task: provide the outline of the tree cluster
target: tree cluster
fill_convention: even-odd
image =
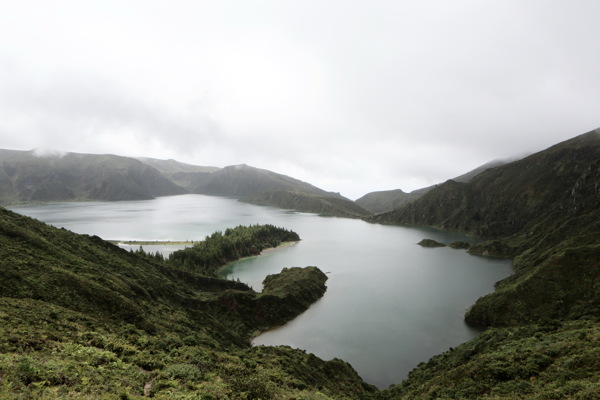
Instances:
[[[173,266],[208,276],[216,276],[219,268],[228,263],[244,257],[259,255],[265,249],[275,247],[284,242],[300,240],[299,236],[293,231],[267,224],[263,225],[239,226],[227,229],[223,232],[218,231],[206,237],[204,241],[199,242],[188,248],[173,252],[167,261]]]

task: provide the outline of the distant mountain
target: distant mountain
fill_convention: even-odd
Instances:
[[[34,151],[24,151],[2,150],[0,154],[0,202],[36,201],[95,200],[131,200],[148,199],[158,196],[171,195],[185,193],[185,190],[163,176],[158,170],[135,159],[111,155],[99,155],[74,153],[39,155]]]
[[[371,192],[356,200],[357,204],[373,213],[377,214],[392,211],[418,199],[426,193],[438,186],[436,184],[431,186],[415,190],[409,193],[407,193],[399,189],[392,190]],[[467,182],[487,169],[506,164],[506,161],[495,160],[487,163],[453,179],[458,182]]]
[[[0,202],[7,203],[37,201],[130,200],[150,199],[154,197],[187,193],[237,197],[253,203],[310,212],[351,217],[364,217],[370,213],[339,194],[325,191],[303,181],[270,171],[239,164],[223,168],[191,165],[172,160],[161,160],[149,158],[131,158],[112,155],[100,155],[71,153],[61,154],[57,153],[39,154],[34,151],[0,150]]]
[[[226,167],[205,176],[196,187],[190,189],[192,193],[211,195],[239,197],[241,201],[259,205],[264,205],[307,212],[356,218],[367,216],[369,212],[338,193],[328,192],[310,184],[288,176],[242,164]]]
[[[337,193],[327,192],[312,185],[294,178],[267,170],[256,168],[244,164],[238,165],[228,166],[206,176],[199,185],[192,189],[193,193],[212,195],[242,197],[266,191],[292,191],[341,198],[343,197]]]
[[[394,190],[379,191],[368,193],[355,201],[358,205],[376,214],[387,212],[401,207],[406,204],[417,199],[423,195],[426,191],[422,193],[414,193],[416,192],[407,193],[398,188]]]
[[[195,188],[199,186],[208,175],[221,169],[217,167],[207,166],[200,166],[183,163],[172,159],[167,160],[163,160],[141,157],[138,160],[146,164],[155,168],[176,184],[184,188],[189,192],[193,192]]]
[[[345,198],[319,195],[315,194],[287,191],[264,191],[241,198],[240,201],[261,205],[293,209],[299,211],[353,218],[358,218],[370,215],[371,213],[352,201]]]

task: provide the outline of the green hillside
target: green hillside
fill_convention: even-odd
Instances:
[[[263,293],[257,293],[243,284],[210,277],[212,269],[199,274],[196,269],[125,251],[96,237],[79,235],[0,209],[0,367],[0,398],[15,399],[44,398],[120,399],[150,397],[161,399],[534,399],[600,399],[600,149],[600,134],[595,130],[515,162],[488,169],[466,182],[447,181],[402,208],[365,219],[375,223],[429,226],[466,233],[487,239],[470,247],[470,254],[512,258],[515,274],[497,283],[495,292],[479,299],[466,313],[466,320],[489,328],[474,339],[418,365],[406,380],[382,392],[363,382],[349,364],[337,359],[326,361],[290,347],[250,347],[250,338],[257,332],[282,323],[296,316],[324,293],[326,276],[315,267],[286,269],[265,279]],[[231,243],[223,238],[216,238],[217,243]],[[0,176],[0,186],[9,184]]]
[[[407,193],[400,189],[372,192],[367,194],[356,200],[356,204],[368,210],[373,214],[386,213],[402,207],[409,203],[418,199],[428,192],[436,187],[437,185],[426,187]],[[458,182],[468,182],[473,178],[488,169],[507,163],[503,161],[491,161],[451,180]]]
[[[392,398],[486,398],[495,399],[600,398],[600,367],[597,361],[600,355],[600,191],[600,133],[592,131],[515,162],[487,170],[467,183],[447,181],[411,204],[392,212],[370,218],[372,222],[431,226],[491,238],[470,248],[472,254],[513,258],[515,274],[497,283],[495,292],[479,299],[466,313],[466,321],[494,327],[477,338],[423,364],[413,371],[407,380],[389,392]]]
[[[241,283],[197,275],[119,248],[96,237],[76,234],[49,226],[0,208],[0,380],[0,399],[48,398],[107,399],[141,398],[145,395],[159,399],[236,398],[326,398],[331,395],[359,399],[375,389],[363,383],[349,364],[336,360],[325,362],[310,354],[285,347],[250,347],[250,338],[259,330],[283,323],[301,312],[324,293],[326,276],[315,267],[286,269],[280,274],[266,278],[264,292],[257,293]]]

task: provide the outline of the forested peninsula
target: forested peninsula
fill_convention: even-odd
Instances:
[[[246,257],[259,255],[263,250],[276,247],[285,242],[295,242],[300,240],[298,234],[292,231],[267,224],[265,225],[239,226],[227,229],[223,232],[215,232],[201,241],[196,243],[191,247],[173,252],[168,259],[168,263],[174,267],[201,274],[201,275],[217,277],[219,268],[226,264]]]

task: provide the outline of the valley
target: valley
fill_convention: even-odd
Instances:
[[[443,239],[428,226],[448,232],[460,232],[480,238],[467,251],[486,260],[513,259],[514,273],[498,282],[491,294],[481,293],[467,305],[466,321],[488,328],[470,341],[458,343],[417,365],[403,382],[383,391],[364,382],[349,364],[336,358],[326,362],[311,354],[286,347],[250,347],[249,341],[256,331],[280,322],[263,319],[286,309],[285,295],[260,304],[261,295],[245,285],[162,264],[128,252],[100,239],[102,232],[76,234],[3,210],[0,228],[2,244],[1,314],[4,341],[0,361],[0,396],[22,398],[33,396],[95,398],[101,393],[107,398],[140,398],[147,394],[160,398],[191,398],[200,394],[215,398],[388,398],[393,399],[456,398],[491,399],[594,398],[600,395],[599,345],[600,275],[600,134],[595,130],[513,162],[492,166],[464,181],[448,180],[395,210],[357,219],[335,219],[374,226],[377,230],[410,226],[422,229],[411,245],[425,254],[442,254],[445,258],[462,250],[444,247],[437,249],[415,246],[424,237],[446,244],[456,241]],[[126,200],[163,196],[170,190],[183,190],[155,169],[119,159],[118,180],[103,181],[104,174],[94,175],[98,186],[85,186],[86,178],[60,172],[72,155],[37,166],[32,179],[24,155],[2,151],[2,191],[4,202],[115,199],[109,197],[116,192]],[[206,174],[189,180],[204,194],[246,196],[254,178],[266,176],[279,187],[261,186],[261,191],[288,190],[291,184],[304,195],[339,200],[339,194],[323,192],[289,179],[247,166],[233,167],[212,172],[200,171],[188,173]],[[350,257],[380,253],[372,242],[349,253]],[[385,303],[393,303],[378,286],[365,285],[358,290],[381,294]],[[125,182],[142,174],[152,185],[134,185]],[[240,173],[250,185],[236,185],[230,177]],[[328,293],[338,289],[334,273],[328,280]],[[281,274],[303,281],[293,268]],[[142,188],[131,195],[119,187]],[[327,295],[306,313],[326,304]],[[334,232],[352,235],[351,228]],[[220,182],[213,173],[228,177]],[[390,346],[403,346],[399,338]],[[330,261],[341,253],[330,252]],[[279,292],[265,283],[265,290]],[[318,266],[328,272],[327,262]],[[310,277],[316,270],[304,269]],[[167,239],[198,240],[189,237]],[[151,381],[149,393],[143,388]],[[96,165],[106,165],[96,157]],[[266,315],[260,307],[270,307]],[[291,286],[282,285],[286,294]]]

